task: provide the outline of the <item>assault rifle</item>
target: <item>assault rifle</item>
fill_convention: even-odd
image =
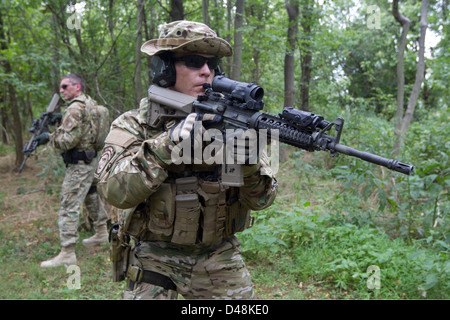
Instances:
[[[50,131],[48,125],[50,124],[51,114],[55,112],[57,108],[60,97],[59,95],[55,93],[50,103],[47,108],[47,111],[41,114],[40,119],[34,119],[31,126],[29,130],[32,134],[32,136],[28,142],[26,142],[21,152],[25,155],[25,157],[18,171],[19,175],[20,174],[27,160],[31,154],[36,148],[38,144],[37,141],[34,141],[35,137],[36,137],[42,133]]]
[[[190,113],[219,115],[222,120],[218,127],[223,133],[228,129],[254,129],[259,132],[265,129],[269,135],[277,129],[279,141],[311,152],[318,151],[329,151],[332,156],[336,156],[340,153],[359,158],[365,161],[370,162],[407,175],[411,174],[413,170],[413,165],[403,163],[393,159],[387,159],[377,155],[357,150],[339,143],[345,119],[339,118],[331,122],[325,120],[322,116],[290,107],[286,107],[278,116],[267,113],[258,112],[264,108],[263,98],[264,92],[261,87],[253,83],[245,83],[231,80],[222,75],[215,76],[211,85],[205,84],[205,94],[196,98],[174,91],[152,85],[148,88],[149,110],[146,122],[153,128],[161,128],[162,124],[169,120],[183,119]],[[229,185],[239,186],[243,184],[242,172],[238,166],[226,165],[222,169],[222,183]],[[337,132],[335,136],[326,134],[334,127]]]

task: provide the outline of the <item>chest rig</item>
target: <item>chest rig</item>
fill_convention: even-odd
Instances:
[[[161,185],[158,190],[126,215],[126,222],[122,223],[126,233],[142,241],[165,241],[183,245],[194,245],[198,244],[211,245],[220,242],[223,238],[227,238],[252,226],[253,220],[249,209],[240,199],[239,188],[235,187],[224,186],[220,180],[220,165],[182,165],[170,165],[168,169],[169,176]],[[149,104],[145,107],[145,98],[141,103],[141,110],[147,110],[146,119],[147,125],[156,123],[151,117],[154,113],[155,105]],[[148,138],[156,133],[154,125],[144,126],[144,136]],[[176,122],[169,118],[157,125],[162,129],[167,130]],[[159,111],[158,115],[163,112]]]
[[[137,207],[132,214],[128,216],[127,229],[126,233],[142,241],[166,241],[181,245],[194,245],[198,244],[211,245],[220,242],[223,238],[227,238],[252,226],[252,218],[249,210],[239,199],[239,188],[224,186],[207,171],[197,171],[195,167],[193,171],[189,170],[183,172],[183,177],[171,174],[158,190]]]

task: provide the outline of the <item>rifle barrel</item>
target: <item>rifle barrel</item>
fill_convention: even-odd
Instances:
[[[25,155],[24,159],[19,169],[18,168],[18,173],[19,175],[22,171],[27,160],[29,156],[30,155]]]
[[[386,167],[389,169],[409,175],[413,172],[414,166],[412,165],[400,162],[394,159],[389,159],[376,155],[366,152],[360,151],[350,147],[340,144],[336,144],[334,147],[335,151],[346,155],[353,156],[372,163]]]

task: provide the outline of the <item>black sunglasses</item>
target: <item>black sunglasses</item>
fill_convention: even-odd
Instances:
[[[183,61],[187,67],[192,68],[199,69],[203,67],[205,63],[207,63],[209,68],[212,70],[216,69],[219,65],[220,59],[217,57],[213,57],[209,58],[198,55],[189,55],[178,58],[173,59],[176,61]]]
[[[67,87],[70,85],[72,85],[74,84],[69,84],[69,85],[65,84],[60,87],[64,90],[68,88]]]

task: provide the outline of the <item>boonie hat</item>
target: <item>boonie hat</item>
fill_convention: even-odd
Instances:
[[[158,39],[153,39],[146,42],[141,46],[141,51],[151,56],[159,54],[168,51],[186,53],[199,53],[210,54],[218,57],[231,56],[232,54],[232,46],[226,41],[218,37],[216,33],[206,25],[202,23],[183,20],[180,20],[164,24],[160,26],[160,35]]]

